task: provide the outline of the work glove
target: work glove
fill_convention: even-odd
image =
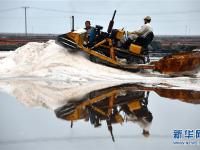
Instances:
[[[88,44],[87,43],[85,40],[83,43],[84,46]]]

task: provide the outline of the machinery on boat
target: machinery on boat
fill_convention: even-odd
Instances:
[[[57,43],[73,51],[81,50],[89,54],[90,60],[94,62],[99,63],[121,69],[132,71],[144,69],[150,69],[158,71],[162,73],[169,74],[177,74],[186,75],[192,71],[192,73],[200,68],[200,52],[198,51],[185,52],[171,55],[165,57],[158,61],[154,62],[150,62],[148,50],[148,46],[154,38],[154,34],[151,32],[145,37],[139,37],[126,48],[124,48],[119,44],[122,38],[126,37],[126,32],[122,29],[113,29],[115,14],[116,16],[116,10],[115,10],[111,20],[108,27],[107,32],[102,31],[103,27],[99,25],[95,25],[95,35],[93,40],[89,42],[86,35],[87,33],[85,29],[79,30],[74,31],[74,16],[73,19],[72,31],[65,34],[59,35],[57,38]]]

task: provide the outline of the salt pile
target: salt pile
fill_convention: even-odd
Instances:
[[[37,77],[48,79],[62,80],[69,81],[96,81],[103,80],[109,81],[110,79],[113,81],[117,81],[126,79],[141,78],[139,75],[134,75],[128,72],[123,71],[93,63],[83,56],[81,55],[68,52],[66,49],[56,44],[55,41],[51,40],[46,43],[40,43],[32,42],[25,45],[19,48],[13,53],[8,57],[0,61],[0,77],[28,77],[32,76]]]
[[[13,51],[0,51],[0,59],[4,58],[9,56]]]

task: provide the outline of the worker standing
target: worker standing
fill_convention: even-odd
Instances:
[[[95,28],[91,26],[91,25],[90,21],[85,21],[85,26],[86,34],[87,44],[92,44],[94,42],[95,34]]]

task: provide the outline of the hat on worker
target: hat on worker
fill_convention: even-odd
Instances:
[[[149,16],[147,16],[143,19],[146,20],[151,20],[151,17]]]

